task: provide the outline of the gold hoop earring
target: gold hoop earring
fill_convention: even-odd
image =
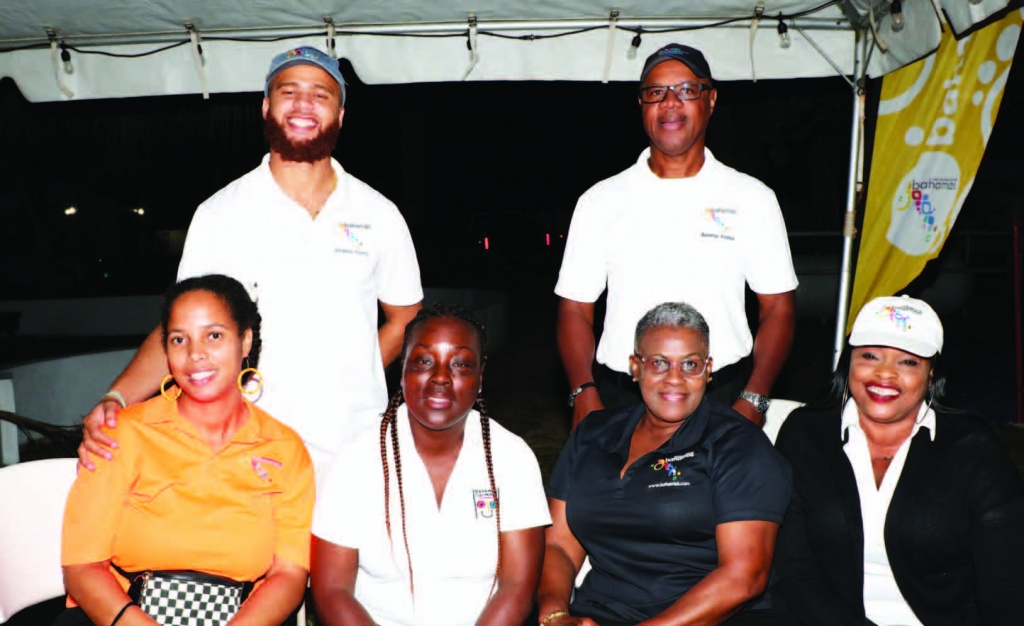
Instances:
[[[261,372],[257,368],[249,367],[242,370],[238,376],[237,383],[239,389],[244,395],[257,396],[261,393],[263,386],[263,377]],[[252,372],[257,380],[257,387],[253,390],[247,390],[243,384],[243,379],[246,374]]]
[[[179,398],[182,392],[179,386],[177,389],[177,393],[173,395],[169,395],[167,385],[168,381],[174,382],[174,376],[171,374],[167,374],[163,379],[160,386],[161,395],[166,399],[173,402]]]

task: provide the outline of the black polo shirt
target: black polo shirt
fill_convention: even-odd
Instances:
[[[620,479],[619,474],[628,457],[631,437],[644,411],[644,405],[590,414],[572,433],[555,466],[548,488],[549,497],[565,501],[568,524],[588,555],[593,568],[577,592],[570,608],[572,615],[587,616],[603,624],[633,624],[659,614],[718,566],[715,532],[717,524],[754,520],[782,523],[791,495],[791,471],[761,430],[728,407],[706,399],[663,446],[639,458]],[[747,604],[746,609],[768,608],[770,602],[764,597]]]

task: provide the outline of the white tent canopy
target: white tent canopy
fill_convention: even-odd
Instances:
[[[877,76],[931,53],[939,43],[940,23],[936,9],[942,8],[955,32],[962,32],[1006,6],[1009,0],[903,0],[904,30],[892,32],[891,0],[710,0],[706,2],[620,2],[613,4],[583,0],[286,0],[11,0],[0,4],[0,76],[11,76],[30,101],[258,91],[271,58],[286,47],[307,44],[327,49],[333,39],[337,56],[349,58],[361,80],[370,84],[472,80],[635,80],[645,56],[667,41],[682,41],[705,50],[718,80],[857,75],[856,34],[873,26],[883,43],[869,56],[868,73]],[[789,30],[793,46],[782,49],[778,32],[780,16]],[[626,55],[638,31],[643,39],[633,59]],[[61,46],[67,46],[68,64],[61,60]]]
[[[361,81],[369,84],[477,80],[637,80],[645,56],[665,43],[680,41],[704,50],[717,81],[844,75],[853,87],[850,164],[836,328],[835,358],[843,346],[850,284],[855,200],[862,178],[864,97],[858,79],[887,73],[932,53],[938,48],[944,20],[958,37],[1006,8],[1010,0],[902,0],[902,30],[894,31],[893,0],[740,0],[599,2],[592,0],[8,0],[0,4],[0,76],[12,76],[27,99],[34,101],[259,91],[271,58],[288,47],[311,44],[350,60]],[[783,23],[792,42],[787,48],[781,45]],[[639,33],[639,48],[628,54]]]

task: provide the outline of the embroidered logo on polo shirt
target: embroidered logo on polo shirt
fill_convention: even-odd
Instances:
[[[648,485],[649,488],[684,486],[690,486],[689,482],[679,480],[682,474],[677,462],[694,456],[694,452],[691,451],[680,455],[659,459],[651,465],[652,469],[659,473],[664,471],[667,481]]]
[[[349,254],[354,254],[366,256],[369,253],[363,250],[364,244],[363,240],[359,233],[360,230],[368,231],[372,228],[370,224],[364,224],[341,222],[339,228],[345,237],[344,241],[348,247],[337,247],[334,252]]]
[[[279,469],[282,468],[282,463],[276,460],[265,457],[252,457],[251,462],[253,469],[261,479],[267,482],[271,482],[271,479],[267,471],[265,466],[272,466]]]
[[[491,489],[473,489],[473,496],[475,519],[489,519],[495,516],[496,503]]]
[[[704,221],[708,226],[708,230],[701,232],[701,236],[705,238],[729,240],[733,240],[736,238],[729,233],[733,230],[733,224],[737,211],[734,209],[709,207],[704,210]]]

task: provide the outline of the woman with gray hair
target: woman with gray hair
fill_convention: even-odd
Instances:
[[[642,402],[626,409],[596,411],[583,420],[571,435],[558,460],[547,491],[553,524],[547,531],[545,558],[538,597],[540,622],[544,626],[708,623],[733,625],[782,623],[773,611],[767,589],[777,532],[790,499],[790,468],[758,428],[729,407],[704,398],[712,374],[708,324],[697,310],[685,303],[664,303],[648,311],[638,323],[630,369],[641,390]],[[574,595],[574,582],[585,558],[589,557],[592,569]]]

